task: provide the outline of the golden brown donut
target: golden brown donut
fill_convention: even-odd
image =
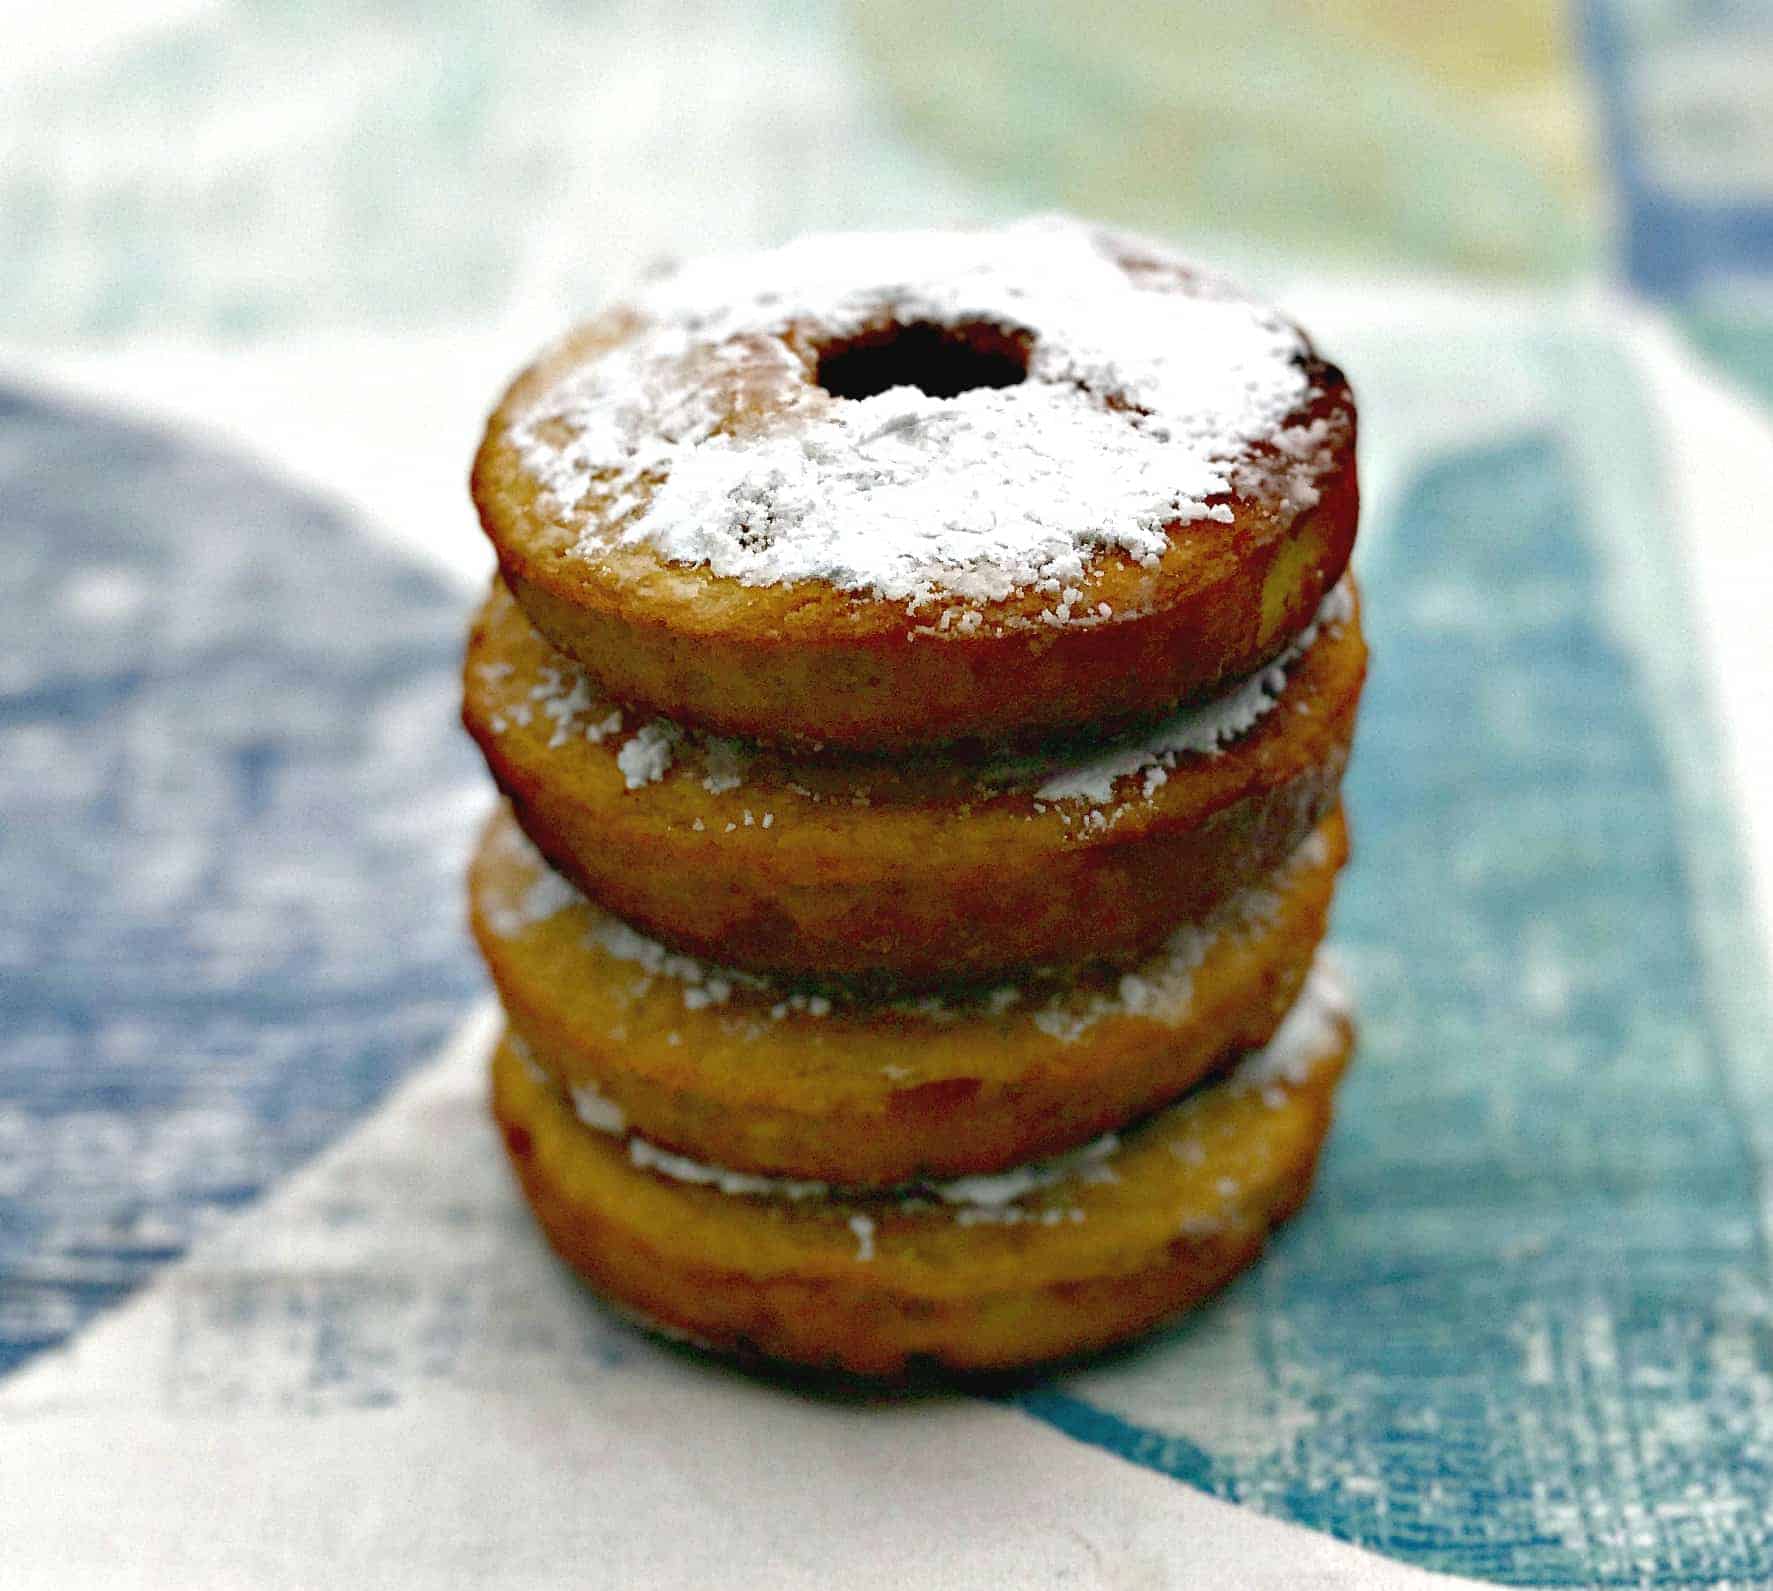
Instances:
[[[1296,997],[1325,928],[1335,876],[1348,851],[1341,815],[1335,813],[1281,870],[1227,904],[1204,928],[1185,928],[1134,971],[882,1003],[793,994],[778,985],[673,954],[593,906],[552,873],[505,813],[490,822],[470,873],[471,924],[514,1030],[540,1068],[567,1089],[587,1117],[695,1158],[750,1172],[822,1179],[853,1188],[892,1186],[919,1177],[991,1172],[1068,1148],[1170,1102],[1241,1052],[1265,1044]]]
[[[1104,731],[1211,693],[1267,662],[1309,619],[1346,564],[1356,531],[1355,407],[1346,381],[1290,322],[1157,246],[1049,216],[990,231],[813,237],[774,252],[689,266],[565,339],[516,380],[491,418],[473,470],[472,494],[509,586],[538,628],[625,704],[707,729],[792,744],[879,750],[971,740],[994,744],[1085,728]]]
[[[939,1184],[861,1200],[807,1185],[757,1186],[709,1167],[649,1153],[583,1125],[560,1095],[506,1044],[493,1059],[493,1107],[515,1170],[549,1240],[568,1264],[617,1304],[666,1330],[722,1352],[874,1377],[898,1377],[922,1363],[953,1371],[1008,1370],[1096,1350],[1144,1331],[1203,1300],[1256,1258],[1269,1232],[1304,1201],[1330,1119],[1332,1090],[1353,1045],[1350,1018],[1316,975],[1273,1043],[1230,1076],[1119,1135],[1069,1157],[993,1183]]]
[[[1335,805],[1366,663],[1351,587],[1346,581],[1325,601],[1325,623],[1304,651],[1206,707],[1187,711],[1151,730],[1070,754],[981,763],[942,758],[830,763],[708,737],[616,708],[577,665],[544,643],[497,584],[473,627],[465,673],[464,719],[526,831],[556,866],[601,905],[674,948],[748,970],[792,976],[869,980],[893,990],[995,977],[1020,968],[1094,960],[1126,964],[1281,864]],[[1153,755],[1153,747],[1215,746]]]

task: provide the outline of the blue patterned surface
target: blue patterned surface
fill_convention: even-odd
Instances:
[[[1567,409],[1501,441],[1426,462],[1362,546],[1375,663],[1351,785],[1359,855],[1338,903],[1337,936],[1362,988],[1363,1046],[1317,1198],[1260,1269],[1216,1308],[1154,1344],[1019,1400],[1028,1414],[1177,1479],[1431,1567],[1524,1585],[1714,1585],[1773,1581],[1773,1326],[1747,1116],[1770,1051],[1757,1003],[1720,999],[1741,968],[1715,963],[1747,935],[1690,641],[1644,435],[1630,414],[1608,435],[1589,391],[1628,392],[1630,372],[1589,343],[1544,355]],[[0,594],[14,644],[0,672],[0,859],[9,885],[0,945],[0,1369],[60,1339],[184,1247],[207,1213],[242,1203],[358,1118],[439,1039],[477,984],[459,929],[457,866],[482,783],[452,723],[461,599],[400,565],[330,511],[230,460],[165,437],[11,396],[0,407],[0,513],[10,532]]]
[[[1520,1585],[1773,1584],[1773,1325],[1751,1132],[1767,1108],[1768,1027],[1740,954],[1749,934],[1675,559],[1628,367],[1597,343],[1571,339],[1523,356],[1563,405],[1494,442],[1426,460],[1363,542],[1367,621],[1376,659],[1351,786],[1359,855],[1338,903],[1337,936],[1362,988],[1363,1044],[1317,1198],[1260,1268],[1213,1309],[1152,1344],[1018,1399],[1030,1416],[1179,1480],[1427,1566]],[[0,673],[0,857],[9,886],[0,942],[0,1367],[18,1365],[180,1252],[207,1213],[244,1202],[365,1113],[439,1039],[477,984],[458,926],[457,867],[482,782],[452,723],[461,599],[399,565],[330,511],[232,461],[165,437],[11,396],[0,407],[0,514],[10,531],[0,596],[15,645]],[[218,1363],[267,1328],[256,1318],[211,1322]],[[351,1343],[348,1307],[325,1334]]]
[[[1769,401],[1773,401],[1773,119],[1773,6],[1766,0],[1583,0],[1577,9],[1596,114],[1597,143],[1604,151],[1615,207],[1620,272],[1635,288],[1667,306],[1713,362]]]
[[[1623,263],[1632,283],[1658,299],[1683,299],[1710,281],[1773,274],[1773,152],[1768,147],[1767,72],[1773,69],[1773,13],[1764,0],[1679,0],[1658,5],[1623,0],[1588,0],[1580,9],[1587,57],[1596,88],[1608,159],[1622,206]]]
[[[463,599],[396,560],[331,510],[232,460],[162,435],[0,391],[0,616],[7,638],[0,660],[0,1373],[60,1340],[184,1248],[208,1216],[246,1201],[357,1118],[410,1066],[427,1057],[478,984],[460,929],[458,861],[483,788],[468,750],[451,730]]]
[[[1210,1311],[1153,1344],[1018,1400],[1030,1415],[1160,1473],[1427,1566],[1520,1585],[1773,1586],[1773,1325],[1759,1187],[1773,1133],[1773,1055],[1725,804],[1646,421],[1614,424],[1633,374],[1573,339],[1546,358],[1562,407],[1478,449],[1425,453],[1362,543],[1375,666],[1351,788],[1359,855],[1340,899],[1337,935],[1363,990],[1363,1043],[1317,1198],[1263,1266]],[[327,507],[184,441],[0,393],[0,879],[0,1376],[70,1333],[371,1110],[480,987],[460,931],[458,860],[485,784],[452,723],[462,599],[401,565]],[[1013,180],[978,192],[913,159],[858,87],[823,6],[738,7],[720,18],[651,7],[427,11],[354,3],[224,8],[35,78],[0,185],[0,279],[17,335],[45,341],[492,322],[520,282],[550,303],[588,302],[658,252],[834,224],[906,220],[1030,202]],[[1767,0],[1586,0],[1577,8],[1620,227],[1621,276],[1671,308],[1727,367],[1773,394],[1765,284],[1773,267]],[[179,1406],[228,1408],[226,1375],[271,1339],[301,1365],[284,1412],[403,1400],[522,1339],[528,1275],[516,1261],[493,1288],[395,1296],[291,1273],[184,1319]],[[556,1329],[592,1373],[631,1348],[623,1329],[588,1311]],[[1067,95],[1042,78],[1026,131],[1049,139]],[[1437,349],[1404,385],[1450,403]],[[246,136],[262,103],[283,113],[277,138]],[[1470,199],[1430,162],[1420,192]],[[1488,388],[1446,434],[1493,418]],[[1499,325],[1490,352],[1507,367],[1517,331]]]
[[[1267,1432],[1232,1453],[1191,1438],[1186,1377],[1213,1360],[1211,1315],[1147,1354],[1022,1400],[1027,1411],[1148,1467],[1431,1568],[1524,1585],[1773,1584],[1773,1324],[1765,1293],[1767,1255],[1739,1067],[1767,1068],[1768,1028],[1706,994],[1720,980],[1757,982],[1756,964],[1706,968],[1722,917],[1744,932],[1728,815],[1683,823],[1682,804],[1703,801],[1710,758],[1702,698],[1690,674],[1652,690],[1651,675],[1692,645],[1670,550],[1649,495],[1628,523],[1601,522],[1564,431],[1546,430],[1440,459],[1423,469],[1368,549],[1365,614],[1375,660],[1350,787],[1358,856],[1337,903],[1336,934],[1360,986],[1364,1041],[1315,1202],[1230,1303]],[[1622,557],[1674,574],[1650,633],[1626,632],[1605,566]],[[1618,461],[1630,488],[1653,480],[1640,461]],[[1678,726],[1657,721],[1664,700],[1682,715]],[[1589,375],[1630,381],[1623,366]]]

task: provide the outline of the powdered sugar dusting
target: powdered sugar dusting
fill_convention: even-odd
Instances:
[[[1239,896],[1207,925],[1184,925],[1175,930],[1159,950],[1135,971],[1123,975],[1109,992],[1055,994],[1032,1011],[1030,1019],[1039,1032],[1064,1044],[1076,1043],[1103,1020],[1135,1016],[1172,1026],[1181,1025],[1193,1003],[1193,976],[1218,938],[1239,920],[1247,920],[1247,901]]]
[[[619,1135],[625,1132],[627,1124],[626,1113],[619,1104],[590,1085],[577,1084],[568,1089],[575,1112],[581,1121],[605,1133]]]
[[[765,980],[736,969],[718,967],[674,951],[593,905],[573,884],[553,870],[517,824],[507,818],[494,829],[492,842],[500,854],[516,866],[517,876],[487,888],[484,907],[487,924],[501,939],[516,937],[570,909],[580,909],[586,921],[586,942],[614,959],[635,965],[647,979],[663,977],[678,985],[685,1010],[696,1011],[728,1003],[737,988],[770,994],[774,988]],[[829,1011],[830,1002],[819,997],[798,996],[796,1010]]]
[[[1000,1211],[1031,1194],[1074,1179],[1081,1185],[1116,1180],[1108,1161],[1119,1148],[1120,1139],[1112,1132],[1075,1149],[1000,1173],[902,1185],[877,1196],[902,1204],[935,1204],[959,1210]],[[714,1188],[731,1196],[780,1198],[793,1202],[842,1196],[844,1191],[823,1180],[787,1178],[739,1171],[699,1161],[663,1148],[638,1135],[628,1135],[625,1145],[631,1164],[689,1185]],[[584,1125],[608,1136],[622,1136],[623,1125],[609,1125],[608,1101],[593,1090],[573,1089],[574,1112]],[[875,1223],[860,1214],[848,1223],[858,1239],[861,1259],[872,1258]],[[581,1102],[581,1094],[592,1104],[588,1111]]]
[[[942,1202],[950,1205],[998,1208],[1014,1203],[1030,1194],[1073,1178],[1085,1183],[1116,1180],[1108,1161],[1120,1147],[1119,1135],[1110,1132],[1068,1152],[999,1173],[973,1175],[933,1184],[931,1190]]]
[[[584,904],[584,898],[575,887],[544,864],[538,854],[534,856],[537,866],[533,878],[519,892],[489,902],[486,917],[491,930],[502,938],[515,938],[529,928],[547,921],[575,905]],[[523,848],[530,849],[526,840]]]
[[[523,465],[559,513],[585,525],[576,550],[594,560],[614,545],[648,545],[668,562],[702,566],[755,587],[809,580],[910,605],[991,603],[1027,591],[1053,594],[1047,622],[1105,622],[1092,602],[1076,610],[1093,560],[1106,551],[1155,564],[1177,525],[1231,520],[1227,498],[1253,470],[1300,475],[1298,502],[1307,499],[1323,450],[1306,431],[1257,466],[1251,444],[1272,441],[1309,394],[1303,337],[1279,315],[1145,248],[1143,262],[1124,266],[1113,256],[1134,246],[1067,218],[1045,217],[990,231],[825,235],[763,254],[694,264],[639,297],[631,336],[548,391],[510,431]],[[991,328],[1027,345],[1027,380],[936,397],[907,384],[857,398],[834,397],[816,385],[816,350],[889,324]]]
[[[1143,738],[1118,745],[1103,755],[1058,771],[1036,790],[1036,799],[1055,803],[1084,802],[1098,807],[1112,801],[1118,780],[1137,777],[1146,798],[1164,783],[1182,755],[1215,753],[1249,732],[1281,700],[1291,670],[1315,642],[1321,630],[1345,623],[1353,614],[1352,584],[1346,577],[1327,594],[1312,621],[1274,662],[1212,700],[1182,709]]]
[[[693,1011],[728,1003],[736,987],[766,992],[771,986],[763,979],[736,969],[718,968],[689,955],[675,952],[614,916],[598,910],[586,902],[593,920],[586,936],[590,943],[613,958],[636,965],[650,977],[664,977],[681,985],[684,1008]]]
[[[845,795],[813,790],[794,776],[798,770],[766,749],[737,739],[708,735],[658,716],[638,723],[617,743],[626,719],[575,661],[549,649],[552,662],[538,667],[502,661],[477,664],[481,718],[497,736],[548,727],[547,749],[586,758],[585,746],[614,745],[617,770],[627,793],[641,792],[680,770],[712,797],[728,794],[755,780],[792,814],[846,800],[859,807],[871,804],[863,786]],[[1207,702],[1194,704],[1149,730],[1121,737],[1084,758],[1072,752],[1003,756],[977,766],[973,782],[979,795],[990,800],[1013,794],[1029,799],[1035,814],[1058,808],[1068,826],[1081,805],[1081,834],[1112,828],[1126,802],[1154,799],[1183,756],[1221,753],[1249,732],[1283,701],[1290,674],[1322,635],[1337,632],[1354,614],[1353,583],[1347,576],[1327,594],[1313,619],[1272,664]],[[722,827],[711,809],[691,822],[695,832],[731,832],[743,827],[773,828],[783,814],[753,810],[748,824],[741,816]],[[493,603],[509,612],[516,604],[501,587]]]
[[[634,790],[662,779],[671,766],[674,748],[678,734],[674,726],[663,720],[653,720],[640,728],[618,751],[616,760],[627,789]]]
[[[1006,984],[953,995],[929,994],[889,1002],[894,1016],[938,1026],[999,1017],[1018,1007],[1037,1031],[1062,1044],[1077,1043],[1100,1023],[1132,1017],[1176,1028],[1188,1019],[1194,999],[1194,973],[1225,936],[1255,932],[1274,919],[1282,893],[1302,870],[1324,865],[1327,841],[1314,831],[1269,880],[1242,889],[1202,923],[1181,925],[1145,960],[1105,988]],[[664,978],[678,986],[684,1008],[692,1012],[729,1004],[737,992],[745,995],[748,1015],[765,1016],[772,1025],[800,1018],[823,1020],[844,1009],[826,994],[791,988],[769,977],[707,962],[670,948],[596,906],[551,868],[514,821],[506,820],[493,832],[500,852],[530,876],[505,888],[488,892],[486,916],[500,937],[513,937],[571,907],[583,908],[586,944],[640,970],[646,979]],[[747,1033],[760,1039],[768,1030],[758,1022]]]
[[[1228,936],[1256,932],[1275,918],[1282,894],[1301,872],[1325,865],[1329,844],[1320,831],[1313,831],[1269,880],[1242,889],[1202,924],[1182,924],[1137,968],[1123,975],[1109,992],[1057,993],[1032,1010],[1031,1021],[1038,1030],[1063,1043],[1076,1043],[1102,1021],[1135,1017],[1177,1028],[1188,1019],[1194,999],[1194,976],[1215,946]]]
[[[765,1196],[793,1201],[825,1197],[830,1191],[828,1184],[820,1181],[761,1176],[706,1164],[661,1148],[638,1136],[627,1138],[627,1150],[630,1161],[639,1168],[654,1171],[688,1185],[712,1187],[725,1194],[737,1196]],[[597,1122],[589,1121],[587,1125],[597,1128]]]
[[[1261,1091],[1272,1105],[1271,1091],[1280,1088],[1283,1103],[1285,1086],[1302,1086],[1318,1064],[1339,1045],[1339,1027],[1352,1013],[1352,1003],[1336,962],[1327,952],[1318,952],[1303,989],[1267,1046],[1242,1062],[1229,1081],[1232,1088],[1241,1092]]]
[[[1010,1224],[1021,1219],[1039,1219],[1050,1225],[1082,1215],[1066,1208],[1029,1211],[1019,1205],[1032,1194],[1118,1181],[1114,1162],[1123,1145],[1120,1135],[1110,1132],[1070,1150],[997,1173],[911,1183],[866,1197],[907,1207],[948,1209],[961,1224]],[[1297,1001],[1268,1046],[1246,1058],[1223,1086],[1240,1093],[1259,1090],[1283,1103],[1289,1089],[1306,1085],[1315,1069],[1339,1047],[1338,1025],[1350,1010],[1346,992],[1328,959],[1320,954]],[[778,1198],[794,1202],[845,1196],[843,1190],[824,1180],[786,1178],[738,1171],[702,1162],[662,1148],[637,1135],[628,1135],[625,1148],[632,1164],[684,1183],[738,1196]],[[618,1107],[593,1090],[574,1089],[571,1094],[579,1120],[597,1132],[618,1137],[623,1130]],[[858,1242],[858,1259],[873,1258],[877,1223],[858,1213],[848,1223]],[[1183,1137],[1170,1147],[1180,1160],[1195,1164],[1202,1158],[1194,1141]],[[1239,1190],[1221,1185],[1219,1192],[1229,1199]]]
[[[723,737],[708,737],[704,744],[704,763],[706,771],[702,781],[704,789],[711,795],[719,795],[738,788],[743,782],[750,755],[743,743],[735,739]]]

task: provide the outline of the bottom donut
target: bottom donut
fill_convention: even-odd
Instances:
[[[1354,1028],[1342,990],[1320,960],[1275,1037],[1226,1076],[1135,1126],[1054,1158],[1001,1172],[857,1196],[823,1183],[728,1172],[588,1125],[508,1035],[493,1058],[493,1108],[517,1175],[548,1239],[567,1264],[618,1305],[668,1334],[728,1355],[871,1378],[1016,1370],[1100,1350],[1142,1333],[1204,1300],[1257,1258],[1270,1232],[1304,1202],[1330,1122],[1333,1092],[1352,1051]]]

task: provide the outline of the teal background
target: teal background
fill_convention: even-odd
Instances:
[[[1358,854],[1338,898],[1334,936],[1359,985],[1363,1040],[1315,1198],[1266,1264],[1242,1283],[1253,1363],[1292,1436],[1259,1453],[1223,1453],[1137,1415],[1153,1366],[1128,1363],[1024,1396],[1020,1406],[1075,1436],[1219,1494],[1436,1569],[1521,1585],[1763,1583],[1773,1572],[1773,1339],[1757,1166],[1736,1079],[1770,1056],[1764,1013],[1713,1000],[1710,986],[1753,975],[1753,960],[1707,968],[1710,942],[1750,943],[1744,903],[1729,882],[1737,839],[1710,786],[1716,759],[1698,676],[1652,682],[1670,659],[1697,655],[1677,561],[1664,541],[1654,464],[1639,450],[1612,452],[1635,512],[1602,518],[1569,433],[1552,426],[1424,463],[1370,540],[1363,564],[1365,620],[1375,658],[1349,790]],[[1648,635],[1619,628],[1609,567],[1625,557],[1667,580]],[[1577,367],[1566,426],[1591,427],[1600,411],[1575,407],[1593,382],[1630,384],[1630,369],[1590,346],[1541,349],[1546,361]],[[1153,1354],[1172,1374],[1186,1375],[1195,1324]],[[1674,733],[1658,719],[1663,695],[1683,721]]]

